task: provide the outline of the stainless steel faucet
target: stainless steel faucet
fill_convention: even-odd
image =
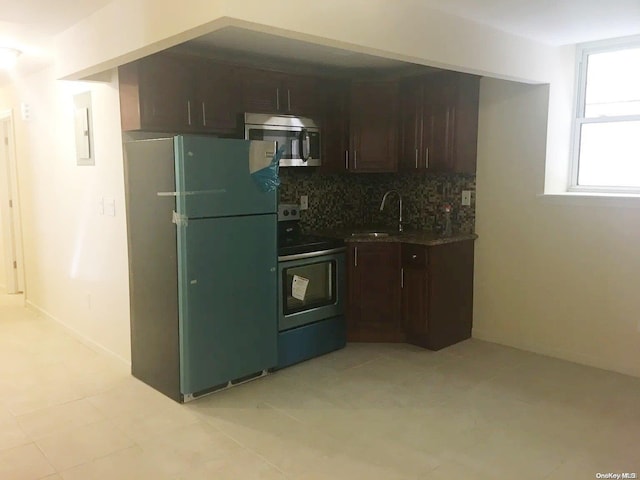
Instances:
[[[403,206],[402,197],[398,190],[388,190],[384,195],[380,207],[380,211],[383,211],[387,197],[392,193],[396,193],[398,197],[399,201],[399,208],[398,231],[403,232],[402,217]]]

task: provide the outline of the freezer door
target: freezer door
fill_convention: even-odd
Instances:
[[[277,282],[276,215],[263,215],[192,220],[178,228],[181,359],[181,388],[183,395],[192,394],[275,366],[277,362]]]
[[[261,154],[262,158],[253,160],[265,161],[269,152],[275,154],[275,144],[271,142],[257,142],[256,146],[263,146],[264,148],[251,148],[252,142],[246,140],[222,139],[210,137],[185,135],[176,137],[175,142],[177,206],[179,214],[189,218],[202,218],[269,213],[276,213],[277,191],[265,192],[250,174],[250,149],[254,155]]]

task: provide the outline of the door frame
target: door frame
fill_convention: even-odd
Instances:
[[[24,292],[25,287],[23,253],[22,234],[18,185],[18,179],[14,124],[12,110],[2,110],[0,114],[0,167],[3,171],[0,175],[0,210],[2,223],[0,230],[3,236],[5,264],[0,266],[6,270],[7,283],[6,288],[8,293],[12,294]]]

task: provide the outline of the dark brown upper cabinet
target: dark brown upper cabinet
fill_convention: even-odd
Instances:
[[[325,104],[324,113],[322,117],[322,164],[321,168],[323,172],[343,172],[349,169],[348,160],[349,138],[349,96],[350,82],[346,80],[328,80],[323,82],[323,100]]]
[[[421,170],[426,168],[422,147],[423,144],[424,100],[423,78],[410,78],[401,82],[400,87],[400,117],[399,134],[400,140],[399,159],[398,161],[400,170]]]
[[[239,73],[239,78],[242,91],[242,103],[244,112],[279,114],[291,114],[315,117],[322,112],[322,103],[320,97],[320,83],[317,78],[303,75],[295,75],[249,68],[240,68]]]
[[[189,110],[188,103],[191,97],[192,74],[183,58],[170,55],[154,55],[122,66],[118,69],[122,129],[126,131],[142,130],[173,131],[178,127],[182,129],[189,126]]]
[[[375,82],[353,82],[351,86],[350,103],[350,146],[347,156],[346,163],[350,171],[359,172],[393,172],[397,170],[398,151],[397,147],[398,101],[398,86],[397,82],[381,81]]]
[[[213,63],[204,59],[163,53],[154,55],[120,67],[119,74],[122,130],[127,131],[196,132],[234,133],[237,126],[238,96],[233,67],[223,64]]]
[[[415,170],[442,172],[475,173],[476,166],[479,89],[479,77],[455,72],[443,72],[404,80],[401,85],[400,141],[399,162],[400,170],[406,171]]]
[[[208,62],[204,63],[199,63],[194,66],[196,72],[194,113],[196,124],[207,130],[224,133],[231,133],[239,131],[241,127],[240,112],[240,91],[236,76],[236,68],[225,64]]]

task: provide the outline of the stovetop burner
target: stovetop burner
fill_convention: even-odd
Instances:
[[[344,241],[340,239],[315,235],[311,235],[302,233],[299,224],[299,214],[297,205],[287,205],[279,205],[278,230],[278,256],[280,257],[333,249],[344,246]]]
[[[286,256],[333,249],[345,246],[344,245],[344,241],[340,239],[311,235],[300,234],[300,235],[293,237],[279,237],[278,242],[278,256]]]

